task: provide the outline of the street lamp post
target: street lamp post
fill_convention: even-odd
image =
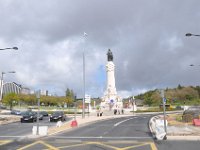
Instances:
[[[200,36],[199,34],[186,33],[185,36],[189,37],[192,36]]]
[[[164,95],[164,90],[161,90],[161,94],[163,105],[163,109],[164,123],[164,130],[167,135],[167,131],[166,118],[166,110],[165,106],[166,102],[166,99]],[[166,138],[166,137],[165,136],[165,138]]]
[[[39,118],[40,104],[40,96],[41,92],[39,89],[36,93],[36,96],[38,104],[37,117],[37,126],[36,135],[39,135]]]
[[[1,50],[10,50],[8,49],[18,50],[18,47],[14,47],[10,48],[6,48],[0,49]]]
[[[7,74],[5,73],[7,72],[2,72],[1,75],[1,81],[0,94],[0,101],[2,101],[3,91],[3,78],[4,74]],[[15,73],[15,71],[10,71],[8,72],[6,73]]]
[[[83,48],[83,95],[82,108],[82,118],[85,118],[85,48]],[[86,38],[87,34],[87,33],[84,32],[84,38]]]

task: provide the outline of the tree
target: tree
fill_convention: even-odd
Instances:
[[[183,87],[179,84],[177,88],[177,89],[181,90]]]
[[[66,105],[68,106],[73,103],[73,99],[69,97],[64,97],[66,98],[63,98],[64,103],[68,104]]]
[[[149,106],[151,106],[153,104],[153,100],[152,97],[153,91],[148,91],[150,92],[145,93],[144,98],[144,103],[148,105]]]
[[[12,110],[13,106],[14,106],[18,103],[19,99],[19,96],[17,94],[13,93],[8,93],[10,94],[5,95],[3,99],[3,103],[4,103],[10,107],[10,110]]]
[[[64,100],[63,99],[64,103],[66,103],[68,106],[73,103],[74,99],[74,93],[72,89],[71,91],[68,87],[66,91],[66,96]]]

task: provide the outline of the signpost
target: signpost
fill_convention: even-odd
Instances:
[[[38,101],[38,105],[37,118],[37,130],[36,134],[39,135],[39,117],[40,103],[40,91],[39,89],[36,93],[36,97]]]
[[[166,109],[165,111],[166,98],[164,96],[164,90],[161,90],[161,95],[163,102],[163,108],[164,122],[164,129],[167,134],[166,120]]]
[[[88,118],[89,116],[89,108],[91,101],[91,96],[89,95],[85,95],[85,103],[88,103]]]

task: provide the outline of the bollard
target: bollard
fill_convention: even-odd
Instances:
[[[71,127],[77,127],[78,125],[77,121],[75,120],[74,119],[71,123]]]

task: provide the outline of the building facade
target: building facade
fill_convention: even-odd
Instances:
[[[3,91],[2,92],[3,96],[9,93],[24,94],[30,94],[30,92],[31,92],[29,88],[24,88],[20,85],[14,82],[7,82],[3,84]]]

